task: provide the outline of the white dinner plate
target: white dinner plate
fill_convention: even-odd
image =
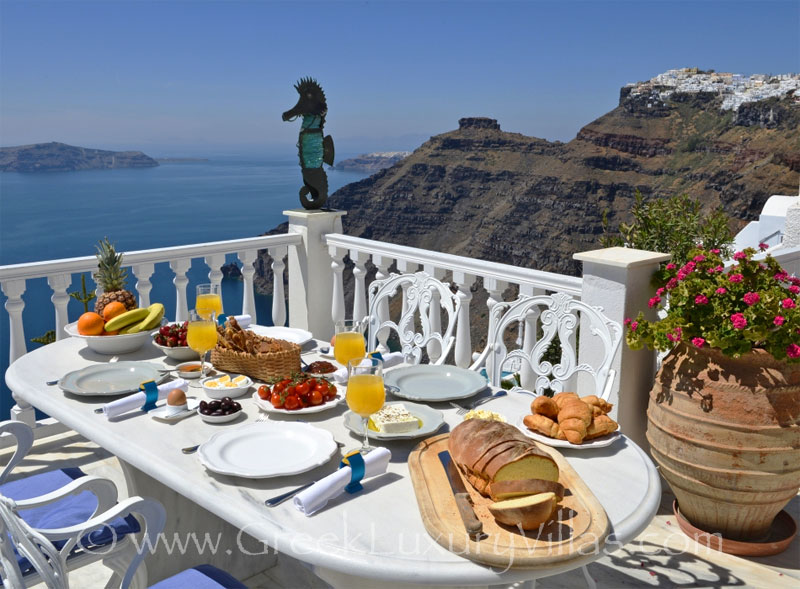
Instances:
[[[167,410],[166,402],[147,413],[150,417],[159,421],[170,422],[178,421],[195,414],[200,402],[196,397],[187,397],[187,408],[183,411],[172,415],[168,415]]]
[[[595,449],[608,446],[615,442],[621,435],[619,430],[592,440],[590,440],[578,445],[565,440],[558,440],[533,431],[525,426],[523,420],[525,415],[521,415],[518,419],[515,425],[525,435],[541,443],[552,447],[579,450]]]
[[[344,394],[341,387],[337,385],[337,394],[334,399],[320,405],[306,407],[301,409],[291,410],[276,408],[269,401],[260,399],[257,391],[253,393],[252,397],[258,407],[262,410],[268,413],[291,415],[318,413],[329,409],[341,403],[345,398]]]
[[[152,380],[158,383],[166,379],[169,373],[159,371],[158,367],[148,362],[121,361],[94,365],[65,374],[58,382],[60,388],[67,392],[84,396],[105,396],[120,395],[138,391],[141,383]]]
[[[252,478],[263,478],[299,474],[325,464],[338,449],[331,432],[306,423],[294,422],[255,422],[232,429],[228,429],[216,434],[199,448],[197,454],[200,461],[208,470],[221,474]]]
[[[467,398],[486,388],[488,384],[485,378],[477,372],[449,365],[422,365],[395,368],[384,373],[384,383],[395,389],[391,392],[396,396],[413,401],[432,402],[444,401]]]
[[[247,329],[254,332],[258,335],[275,339],[280,339],[302,345],[313,339],[312,333],[303,329],[278,326],[270,326],[250,325]]]
[[[403,405],[415,417],[423,423],[418,429],[409,432],[399,433],[384,433],[379,431],[369,430],[370,438],[385,440],[411,439],[430,435],[437,431],[443,424],[444,420],[442,412],[425,405],[408,402],[390,402],[385,405]],[[344,424],[347,429],[360,436],[364,436],[363,421],[360,416],[348,410],[344,415]]]

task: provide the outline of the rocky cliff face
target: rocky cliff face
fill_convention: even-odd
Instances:
[[[744,105],[737,111],[720,111],[718,97],[712,93],[675,94],[663,102],[621,91],[619,107],[582,128],[572,142],[560,143],[503,131],[495,120],[484,118],[461,119],[457,130],[433,137],[405,159],[363,181],[345,186],[330,197],[330,206],[348,211],[343,223],[348,234],[561,273],[578,274],[579,267],[572,259],[572,253],[599,247],[603,212],[607,211],[612,227],[629,220],[636,189],[649,199],[685,193],[700,199],[708,210],[721,204],[737,226],[756,218],[768,196],[796,193],[800,160],[800,107],[791,97]]]
[[[393,152],[380,152],[360,155],[354,158],[346,159],[336,163],[334,168],[340,170],[347,170],[365,172],[375,172],[392,166],[408,156],[411,152],[403,151],[395,151]]]
[[[97,169],[154,167],[159,165],[157,161],[138,151],[117,152],[71,146],[63,143],[52,142],[22,146],[0,148],[0,171],[13,172],[55,172]]]

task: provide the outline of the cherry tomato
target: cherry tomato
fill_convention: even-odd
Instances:
[[[311,405],[320,405],[323,401],[323,397],[322,393],[316,390],[314,390],[314,391],[310,393],[310,401]]]
[[[317,382],[318,383],[314,386],[314,390],[319,392],[323,394],[324,395],[329,392],[329,386],[328,382],[324,380],[321,380]]]
[[[285,403],[285,408],[288,410],[295,410],[300,408],[300,398],[296,395],[291,395],[286,398]]]
[[[273,392],[281,392],[285,390],[286,386],[283,381],[276,383],[273,388]]]
[[[301,396],[305,395],[309,392],[310,386],[308,380],[300,383],[295,386],[295,392]]]
[[[284,401],[280,392],[273,392],[271,396],[270,401],[273,407],[278,408],[283,407]]]
[[[284,390],[286,390],[286,394],[287,396],[291,396],[296,394],[296,388],[294,385],[290,385]]]
[[[333,395],[335,396],[337,393],[337,388],[333,383],[329,383],[329,392]]]
[[[270,398],[271,394],[271,393],[270,389],[268,385],[261,385],[258,389],[258,395],[262,400],[266,400]]]

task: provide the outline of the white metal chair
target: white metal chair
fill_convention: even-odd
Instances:
[[[521,296],[514,302],[498,302],[491,308],[488,341],[486,348],[473,364],[473,369],[485,365],[491,385],[500,386],[504,366],[514,363],[519,370],[523,386],[541,395],[547,388],[556,393],[563,391],[565,386],[575,387],[577,374],[584,373],[590,376],[594,387],[593,393],[604,399],[609,397],[615,374],[611,365],[621,341],[622,328],[619,323],[606,317],[600,307],[593,307],[560,292],[552,295]],[[515,327],[522,331],[522,347],[509,352],[505,342],[507,331]],[[578,332],[585,345],[589,337],[594,344],[591,361],[578,360],[577,342]],[[560,361],[553,363],[545,359],[545,354],[557,336],[561,349]]]
[[[461,304],[459,297],[451,291],[450,286],[425,272],[421,271],[413,274],[392,274],[385,279],[372,282],[369,287],[368,344],[370,350],[376,350],[379,344],[385,348],[391,331],[398,333],[402,352],[408,362],[417,364],[421,362],[423,350],[427,351],[431,364],[443,364],[455,341],[454,332]],[[402,309],[399,320],[395,322],[389,316],[389,300],[397,294],[398,290],[402,290]],[[442,331],[441,320],[443,311],[447,317],[446,327]]]

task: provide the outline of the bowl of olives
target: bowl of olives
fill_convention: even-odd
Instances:
[[[223,423],[233,421],[239,416],[242,411],[241,404],[228,397],[223,398],[209,401],[201,400],[197,410],[203,421],[210,423]]]

